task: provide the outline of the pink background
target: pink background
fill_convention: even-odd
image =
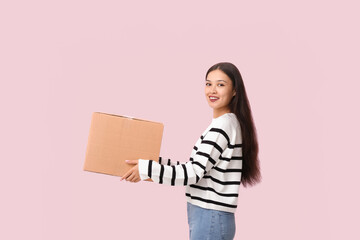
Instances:
[[[258,133],[263,182],[250,189],[241,188],[236,219],[236,239],[360,239],[359,228],[360,217],[359,176],[359,71],[359,4],[355,1],[176,1],[0,1],[0,103],[1,110],[0,239],[180,239],[188,239],[188,231],[184,187],[173,187],[144,182],[137,184],[122,182],[116,177],[82,171],[92,111],[98,111],[130,116],[163,122],[165,126],[161,154],[175,160],[186,161],[196,140],[212,119],[212,112],[204,98],[204,78],[206,71],[211,65],[220,61],[230,61],[240,68],[247,89]]]

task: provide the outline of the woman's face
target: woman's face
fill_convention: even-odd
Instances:
[[[210,72],[207,77],[206,81],[205,90],[205,96],[210,107],[214,109],[214,115],[221,115],[221,114],[229,111],[229,104],[232,98],[236,93],[234,89],[233,90],[233,85],[231,80],[225,73],[218,69],[217,69]],[[219,114],[215,114],[215,110],[217,113]]]

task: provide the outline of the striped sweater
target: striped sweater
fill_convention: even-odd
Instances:
[[[195,205],[205,208],[231,212],[235,212],[237,207],[238,196],[241,178],[242,164],[242,142],[240,125],[236,116],[234,113],[227,113],[212,119],[211,123],[205,130],[193,147],[189,161],[185,162],[173,161],[160,157],[158,162],[151,160],[139,159],[139,168],[140,178],[143,180],[150,178],[155,182],[175,186],[186,186],[186,194],[187,201]]]

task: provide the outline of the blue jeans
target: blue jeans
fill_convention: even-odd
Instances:
[[[236,229],[235,222],[235,217],[234,213],[210,209],[203,208],[192,204],[187,201],[187,210],[189,229],[189,234],[190,240],[231,240],[234,238]]]

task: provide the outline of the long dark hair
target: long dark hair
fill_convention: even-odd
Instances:
[[[206,74],[205,79],[211,71],[218,69],[225,73],[232,81],[236,93],[229,103],[230,111],[236,115],[238,120],[240,124],[242,136],[242,148],[243,162],[242,169],[241,182],[244,187],[255,185],[261,181],[260,165],[258,157],[258,145],[256,129],[253,120],[251,109],[246,92],[242,77],[239,70],[234,64],[227,62],[221,62],[210,67]]]

